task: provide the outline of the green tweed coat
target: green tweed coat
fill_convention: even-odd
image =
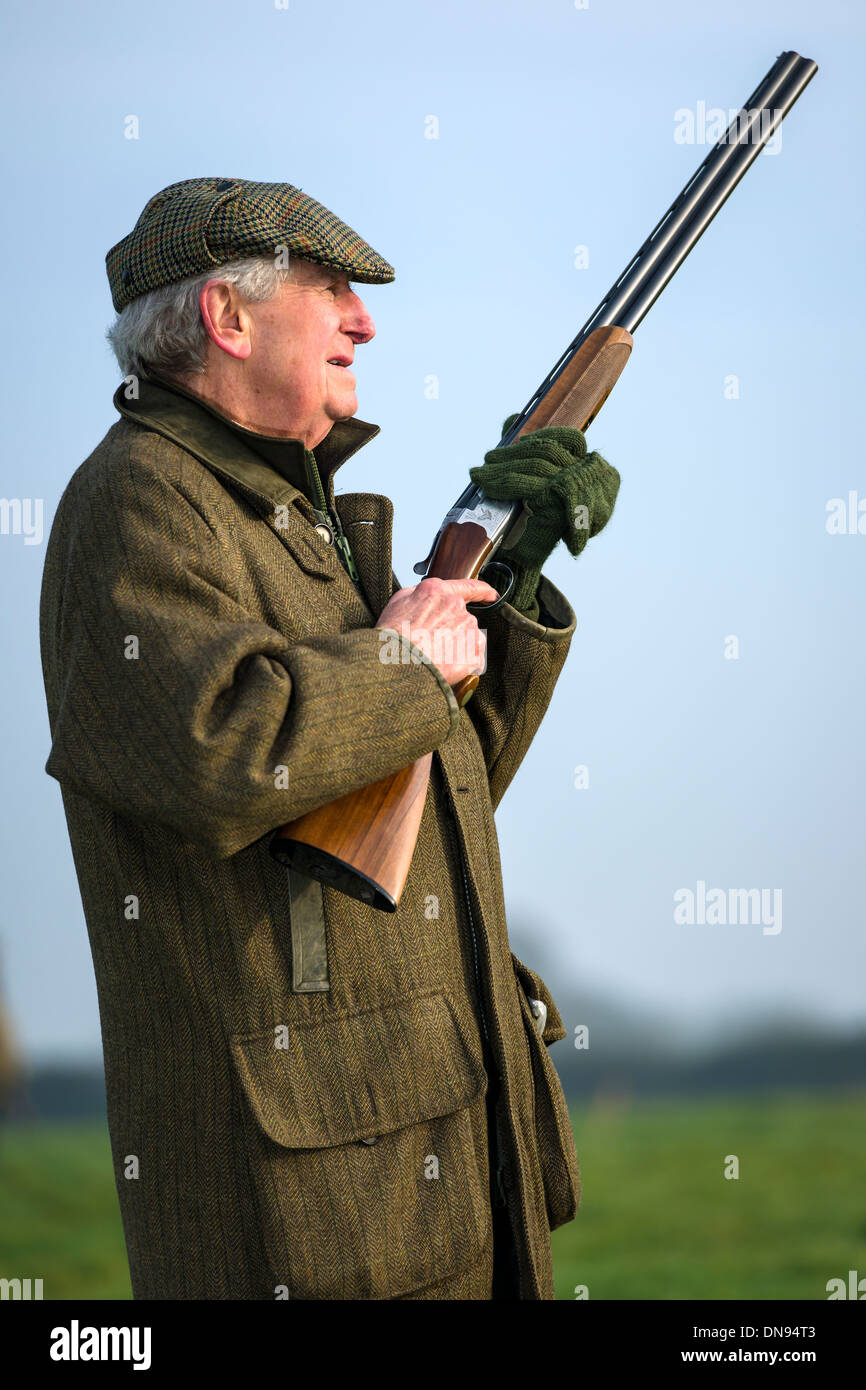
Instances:
[[[553,1298],[549,1231],[573,1218],[580,1195],[577,1159],[561,1086],[547,1049],[566,1032],[544,982],[510,953],[494,814],[544,715],[576,626],[568,601],[543,577],[544,627],[505,605],[488,617],[488,670],[464,711],[433,665],[383,662],[375,620],[399,584],[391,568],[392,505],[384,496],[334,493],[334,471],[378,430],[356,419],[339,423],[315,452],[355,556],[363,595],[319,532],[304,494],[214,413],[156,382],[141,381],[138,399],[116,392],[121,417],[70,481],[54,518],[42,584],[41,643],[52,743],[46,769],[60,783],[94,962],[99,999],[113,1159],[135,1298],[184,1299],[489,1299],[492,1239],[482,1018],[498,1071],[504,1186],[524,1300]],[[280,866],[266,848],[273,828],[406,765],[435,749],[429,790],[407,886],[396,914],[384,914]],[[537,1032],[528,996],[549,1008],[543,1034]]]

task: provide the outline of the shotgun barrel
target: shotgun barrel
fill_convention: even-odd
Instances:
[[[563,424],[585,429],[597,415],[624,366],[632,345],[632,334],[817,71],[817,64],[789,50],[781,55],[732,122],[500,440],[501,446],[545,424]],[[432,757],[430,752],[407,769],[313,811],[275,832],[269,848],[277,860],[383,911],[396,911],[409,871],[427,791]],[[523,502],[494,502],[471,482],[445,516],[426,559],[415,566],[415,573],[450,578],[473,577],[482,572],[498,548],[512,546],[526,520]],[[453,689],[460,705],[471,696],[479,677],[467,676]]]
[[[617,325],[632,334],[675,273],[818,70],[817,64],[791,50],[782,53],[658,223],[500,440],[500,446],[510,444],[591,333],[599,327]],[[470,483],[451,509],[472,510],[482,502],[483,490]],[[426,560],[415,567],[417,573],[425,573]]]
[[[719,140],[613,285],[500,441],[507,445],[519,432],[523,423],[591,332],[600,326],[617,325],[632,334],[783,120],[819,68],[815,62],[792,51],[782,53]]]

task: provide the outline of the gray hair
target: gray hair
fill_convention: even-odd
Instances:
[[[282,256],[287,265],[278,267],[270,257],[254,257],[236,260],[217,266],[206,272],[158,288],[135,298],[119,314],[106,335],[124,376],[148,376],[151,372],[167,378],[205,373],[208,336],[202,320],[199,298],[202,289],[209,280],[217,279],[234,285],[247,303],[265,302],[275,296],[281,284],[292,277],[293,271],[287,257]]]

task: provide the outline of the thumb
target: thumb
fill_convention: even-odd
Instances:
[[[519,418],[520,411],[508,416],[505,420],[502,427],[502,434],[504,435],[515,421]]]

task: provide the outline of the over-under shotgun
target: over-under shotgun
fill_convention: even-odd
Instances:
[[[816,72],[817,64],[790,51],[781,55],[579,332],[500,440],[500,446],[547,425],[564,425],[585,430],[598,413],[624,367],[630,353],[636,328]],[[407,768],[313,811],[274,832],[269,849],[279,861],[334,888],[386,911],[395,911],[407,879],[427,792],[432,752]],[[426,560],[415,566],[416,573],[448,579],[477,577],[502,545],[514,544],[526,519],[522,503],[493,502],[471,483],[445,516]],[[479,682],[476,674],[453,687],[459,703],[464,705]]]

